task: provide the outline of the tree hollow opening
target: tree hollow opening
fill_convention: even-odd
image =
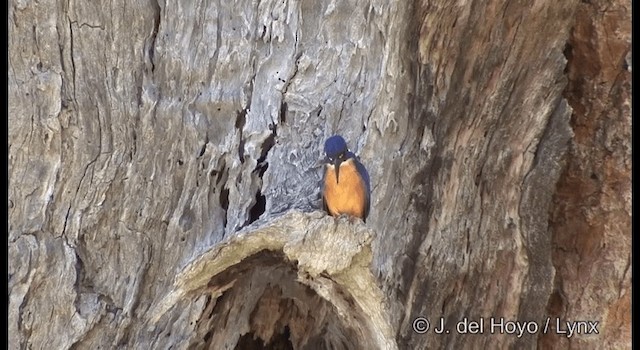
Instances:
[[[312,288],[302,282],[312,278],[308,275],[300,277],[297,261],[289,261],[282,252],[263,250],[246,258],[211,278],[205,291],[214,292],[207,296],[204,309],[196,326],[196,335],[192,340],[191,348],[206,349],[315,349],[323,348],[342,349],[353,349],[364,342],[360,332],[345,321],[345,317],[340,317],[334,305],[322,297]],[[339,293],[354,309],[353,319],[361,319],[352,298],[344,293]],[[214,297],[215,291],[225,290],[216,298]],[[316,278],[325,278],[330,282],[329,276]]]

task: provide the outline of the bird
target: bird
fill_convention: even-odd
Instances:
[[[365,223],[370,209],[370,180],[368,172],[364,166],[348,148],[346,143],[343,137],[339,135],[333,135],[326,140],[324,146],[325,160],[324,158],[325,168],[324,177],[322,187],[323,208],[331,215],[335,217],[345,214],[352,217],[356,217],[362,219]]]

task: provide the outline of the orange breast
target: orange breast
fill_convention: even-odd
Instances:
[[[358,173],[353,160],[349,159],[341,164],[339,175],[339,183],[336,182],[336,175],[334,169],[328,169],[325,179],[324,188],[324,197],[329,213],[334,216],[345,214],[358,217],[363,218],[365,211],[366,200],[365,185]]]

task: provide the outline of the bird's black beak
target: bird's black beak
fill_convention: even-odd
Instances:
[[[341,157],[336,157],[334,161],[334,168],[336,176],[336,183],[339,183],[339,175],[340,165],[342,161]]]

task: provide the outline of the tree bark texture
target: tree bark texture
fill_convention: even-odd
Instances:
[[[16,349],[176,348],[181,349],[284,349],[631,348],[630,3],[621,1],[480,1],[286,0],[92,1],[13,1],[9,5],[9,348]],[[321,150],[325,138],[341,133],[368,169],[372,180],[371,212],[367,222],[326,216],[320,209]],[[490,323],[498,320],[540,327],[531,332],[502,333]],[[589,327],[569,338],[566,322],[598,322],[596,334]],[[483,335],[460,333],[463,321],[484,322]],[[432,327],[421,334],[414,327],[424,316]],[[435,332],[441,322],[450,332]]]

